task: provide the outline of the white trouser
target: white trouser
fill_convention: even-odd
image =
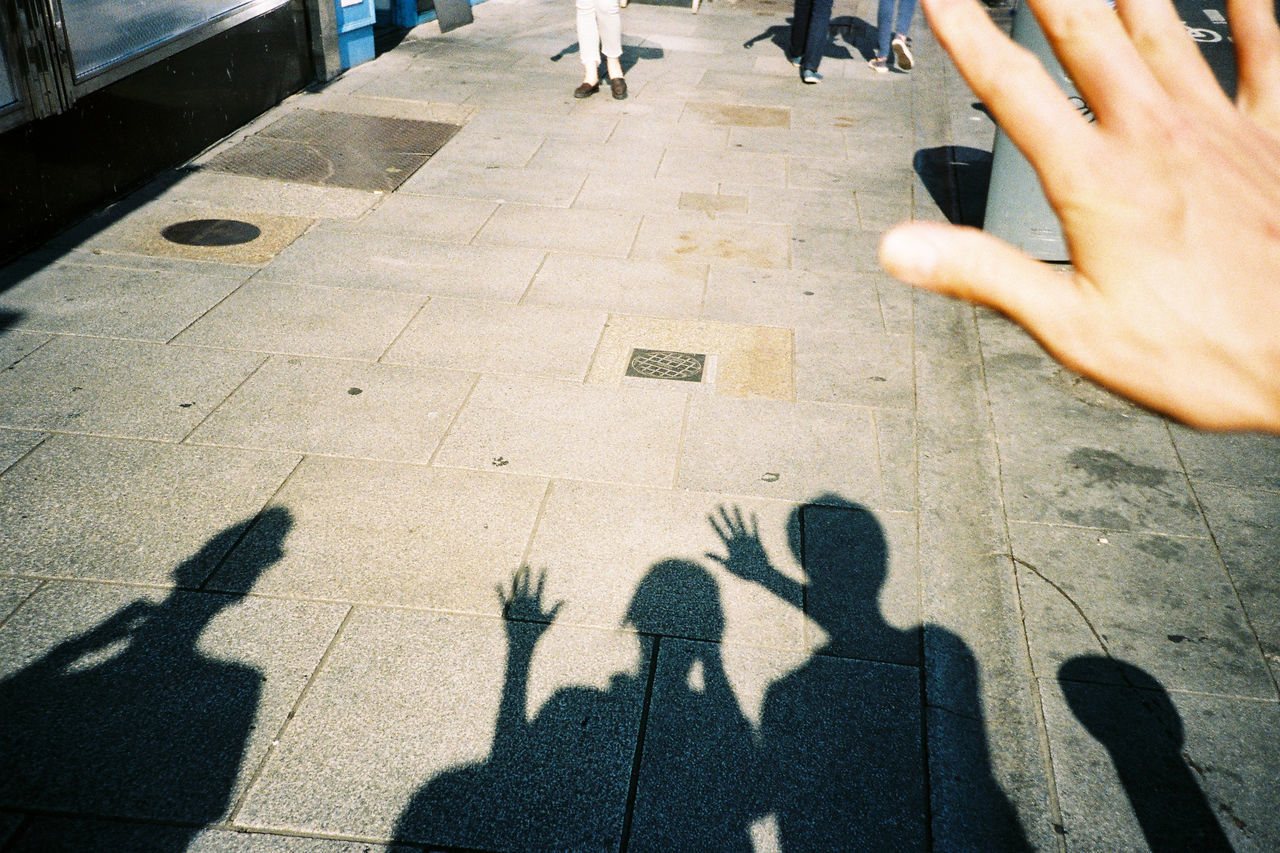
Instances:
[[[578,41],[582,62],[589,71],[594,72],[599,67],[601,51],[608,58],[618,58],[622,55],[620,13],[618,0],[576,0]]]

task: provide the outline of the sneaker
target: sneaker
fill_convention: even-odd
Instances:
[[[788,59],[790,63],[794,66],[799,67],[802,61],[802,56],[796,55],[798,56],[789,56]]]
[[[891,48],[897,64],[902,70],[910,70],[913,66],[913,56],[910,50],[907,38],[901,35],[895,35],[891,42]]]
[[[804,83],[809,84],[817,84],[823,79],[822,75],[815,71],[804,69],[801,73],[801,78]]]
[[[882,74],[887,74],[889,71],[888,62],[887,58],[881,57],[873,57],[867,64],[876,72]]]

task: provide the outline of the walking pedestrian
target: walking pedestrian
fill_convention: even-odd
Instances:
[[[914,65],[914,57],[910,48],[910,40],[907,35],[916,6],[917,0],[879,0],[877,14],[878,43],[876,53],[868,64],[878,73],[889,73],[890,53],[901,71],[910,71]]]
[[[828,42],[833,0],[795,0],[791,26],[790,57],[792,64],[799,67],[802,81],[807,84],[816,84],[823,79],[817,70]]]
[[[627,98],[627,87],[620,60],[622,55],[620,5],[618,0],[576,0],[578,41],[580,54],[584,67],[584,80],[574,91],[574,97],[580,99],[588,97],[600,89],[599,71],[600,57],[603,51],[606,62],[610,90],[614,99],[621,100]]]

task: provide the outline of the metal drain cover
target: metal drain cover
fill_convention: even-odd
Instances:
[[[296,110],[209,160],[205,168],[226,173],[366,190],[393,191],[460,130],[460,126],[443,123],[314,110]]]
[[[643,349],[633,349],[625,376],[695,382],[702,382],[706,359],[705,354]]]
[[[161,236],[172,243],[189,246],[207,247],[230,246],[248,243],[258,238],[262,234],[261,229],[251,223],[229,219],[201,219],[179,222],[168,226],[161,231]]]

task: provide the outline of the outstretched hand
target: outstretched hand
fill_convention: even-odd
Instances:
[[[530,621],[542,626],[542,630],[549,628],[563,604],[563,600],[545,610],[542,599],[546,581],[546,570],[539,573],[535,586],[531,585],[530,570],[528,566],[523,566],[513,575],[510,596],[502,586],[497,587],[498,597],[502,604],[504,616],[508,619],[508,626],[513,618]]]
[[[721,505],[717,514],[708,515],[708,520],[728,552],[724,557],[708,551],[707,558],[724,566],[730,574],[743,579],[763,584],[774,572],[760,539],[758,521],[754,513],[748,519],[744,518],[741,508],[735,506],[732,511]]]
[[[1061,221],[1073,265],[1071,273],[1058,272],[978,230],[930,223],[907,223],[888,232],[881,245],[880,260],[891,273],[911,284],[995,307],[1022,325],[1065,365],[1146,406],[1201,428],[1280,430],[1280,34],[1270,0],[1227,0],[1237,58],[1238,94],[1235,105],[1224,95],[1168,0],[1119,0],[1118,15],[1101,0],[1026,0],[1059,59],[1097,119],[1091,124],[1077,112],[1032,54],[1006,39],[976,0],[923,0],[929,23],[969,84],[1036,169],[1050,203]]]

